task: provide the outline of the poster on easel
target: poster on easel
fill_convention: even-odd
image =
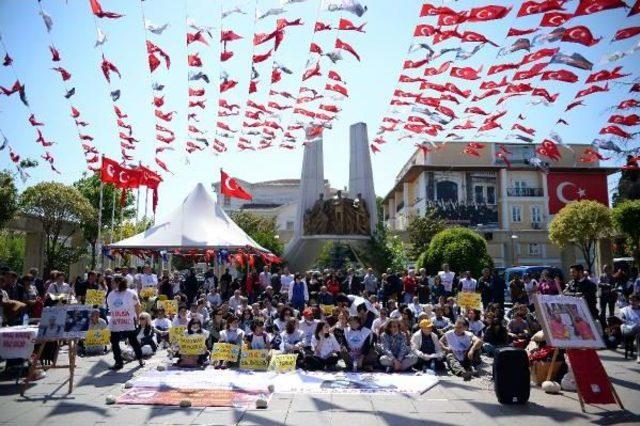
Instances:
[[[38,328],[37,339],[40,340],[50,340],[50,341],[63,339],[66,317],[66,311],[64,306],[53,306],[44,308],[43,310]]]
[[[65,339],[84,339],[90,324],[91,306],[76,304],[78,305],[67,305],[65,308],[65,323],[63,335]]]

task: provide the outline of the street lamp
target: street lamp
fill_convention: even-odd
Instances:
[[[519,236],[512,233],[511,236],[512,255],[512,259],[515,267],[518,263],[516,246]]]

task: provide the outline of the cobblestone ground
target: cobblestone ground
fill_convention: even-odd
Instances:
[[[31,425],[48,424],[87,425],[117,424],[121,426],[139,424],[290,425],[393,425],[408,426],[422,424],[436,425],[531,424],[541,425],[556,422],[583,424],[640,424],[640,365],[633,360],[625,360],[621,352],[601,351],[600,356],[626,408],[623,412],[615,406],[598,407],[588,406],[586,414],[581,412],[576,393],[565,392],[560,395],[549,395],[537,388],[533,388],[529,403],[522,406],[505,406],[498,403],[493,392],[489,365],[485,365],[482,376],[466,383],[457,377],[442,376],[440,383],[423,395],[417,396],[396,395],[392,396],[314,395],[274,395],[267,409],[193,408],[106,405],[106,395],[120,395],[124,382],[141,373],[136,363],[127,364],[120,372],[111,372],[107,368],[112,362],[110,355],[79,359],[76,372],[75,391],[67,396],[66,370],[49,370],[47,377],[30,386],[24,397],[20,396],[14,379],[5,374],[0,377],[0,424]],[[164,352],[159,352],[143,369],[151,369],[164,360]]]

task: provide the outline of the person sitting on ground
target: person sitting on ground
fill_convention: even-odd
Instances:
[[[518,309],[514,316],[508,324],[507,327],[509,335],[513,342],[514,347],[524,348],[527,345],[529,337],[530,337],[528,325],[524,317],[523,313]]]
[[[297,355],[296,362],[296,366],[299,368],[303,368],[305,360],[305,335],[303,331],[298,328],[298,321],[294,318],[290,318],[287,323],[284,331],[280,335],[281,344],[279,348],[282,353],[287,354],[293,354]]]
[[[206,328],[209,334],[207,341],[207,347],[210,351],[214,344],[220,340],[220,334],[225,328],[225,323],[221,309],[214,309],[211,315],[211,318]]]
[[[380,336],[384,331],[385,328],[390,319],[388,316],[388,310],[385,308],[381,308],[379,311],[380,316],[373,321],[371,329],[376,336]]]
[[[240,323],[239,327],[245,332],[245,335],[251,332],[251,328],[253,323],[253,315],[251,309],[248,308],[241,312]]]
[[[637,359],[636,362],[640,364],[640,294],[632,294],[629,298],[629,305],[621,309],[619,313],[619,318],[622,320],[621,329],[622,334],[625,339],[635,339]]]
[[[373,322],[376,318],[376,315],[368,309],[366,303],[361,303],[356,307],[357,315],[360,317],[363,327],[370,329],[372,328]]]
[[[188,310],[186,305],[182,304],[178,306],[178,312],[176,316],[174,318],[172,323],[172,327],[181,326],[186,328],[188,324],[190,319]]]
[[[366,371],[372,371],[377,358],[376,354],[372,347],[372,334],[370,329],[363,327],[360,317],[352,315],[349,319],[349,326],[345,332],[345,338],[347,346],[342,348],[342,354],[347,367],[355,371],[362,369]]]
[[[212,286],[211,288],[210,286],[209,292],[206,297],[206,301],[208,302],[210,308],[214,309],[218,307],[222,304],[222,299],[217,288]]]
[[[308,370],[333,370],[338,362],[341,347],[333,333],[329,324],[323,321],[317,323],[316,329],[312,338],[312,355],[306,358],[306,365]]]
[[[157,342],[163,347],[168,346],[169,340],[169,331],[172,326],[171,322],[166,316],[164,308],[160,307],[156,310],[156,318],[152,321],[152,326],[155,332]]]
[[[424,310],[423,306],[419,303],[419,298],[418,296],[414,296],[412,301],[413,302],[408,305],[408,309],[410,309],[411,310],[414,317],[418,317]]]
[[[463,377],[466,382],[471,379],[472,373],[477,374],[477,367],[480,363],[480,348],[482,345],[482,341],[470,332],[465,330],[466,326],[466,321],[462,318],[458,318],[454,325],[454,329],[446,332],[440,340],[442,347],[446,353],[445,357],[450,370],[454,375]]]
[[[476,337],[482,338],[485,325],[481,319],[481,314],[480,310],[476,309],[469,309],[467,313],[467,319],[469,326],[468,331],[472,332]]]
[[[411,349],[417,360],[414,368],[433,375],[438,371],[444,370],[444,366],[443,359],[444,355],[439,341],[435,333],[433,332],[434,328],[432,321],[428,319],[422,319],[419,324],[420,329],[413,334],[411,338]]]
[[[270,350],[271,348],[270,338],[267,332],[265,331],[264,322],[261,318],[257,318],[259,319],[254,319],[251,328],[251,332],[246,334],[244,339],[248,349],[263,349]]]
[[[153,355],[157,349],[157,345],[154,338],[154,330],[152,326],[151,316],[146,311],[139,314],[138,324],[136,331],[136,337],[140,345],[143,357],[147,358]],[[133,349],[127,348],[123,353],[124,359],[132,360],[135,355]]]
[[[441,336],[452,328],[452,324],[448,317],[443,316],[444,311],[442,307],[438,305],[434,309],[434,313],[433,324],[438,335]]]
[[[383,354],[380,358],[380,365],[386,367],[386,373],[408,371],[417,361],[417,357],[412,354],[405,337],[400,331],[400,325],[398,320],[391,320],[387,325],[380,339],[380,349]]]
[[[90,314],[89,321],[89,326],[88,330],[102,330],[107,328],[107,323],[104,319],[100,318],[100,313],[99,309],[93,309]],[[80,340],[80,355],[92,355],[103,354],[107,352],[107,347],[104,345],[86,345],[84,340]]]
[[[302,314],[303,320],[299,323],[298,327],[303,333],[304,337],[303,346],[305,348],[311,349],[311,341],[317,327],[318,320],[314,319],[313,314],[313,308],[305,308]]]
[[[485,314],[485,326],[482,349],[485,354],[490,357],[493,357],[497,348],[507,346],[510,341],[508,331],[500,317],[496,316],[495,312],[490,311]]]
[[[202,353],[195,355],[178,354],[178,366],[192,366],[197,365],[203,368],[208,362],[210,354],[205,345],[205,349]],[[204,335],[205,343],[208,338],[208,332],[203,329],[201,321],[197,316],[190,319],[187,328],[186,335]]]
[[[242,298],[240,290],[235,290],[233,295],[228,301],[229,310],[236,315],[242,303]]]
[[[316,297],[318,303],[322,305],[334,305],[335,301],[334,297],[328,290],[326,286],[322,286],[319,292]]]
[[[227,317],[226,322],[226,329],[220,332],[220,338],[219,343],[227,343],[240,346],[243,342],[245,336],[243,330],[239,328],[239,324],[238,318],[232,314]],[[213,367],[224,369],[228,368],[230,364],[228,361],[220,361]],[[232,364],[237,366],[237,362]]]

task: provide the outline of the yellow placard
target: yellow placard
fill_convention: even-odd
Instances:
[[[110,340],[110,330],[105,328],[106,329],[89,329],[86,334],[85,343],[86,346],[103,346],[109,344]]]
[[[240,346],[227,343],[214,343],[211,359],[215,361],[220,361],[237,362],[240,352]]]
[[[202,334],[185,334],[178,336],[178,342],[179,350],[180,354],[185,355],[201,355],[206,353],[205,336]]]
[[[463,307],[469,309],[480,309],[482,305],[481,300],[481,294],[473,292],[459,292],[457,298],[457,302],[458,306]]]
[[[158,295],[158,300],[161,301],[166,301],[167,299],[167,295],[165,294],[162,294]]]
[[[85,305],[92,306],[98,305],[99,306],[103,305],[105,301],[106,293],[104,290],[94,289],[88,289],[86,294],[85,301]]]
[[[296,369],[297,354],[279,354],[272,357],[269,367],[270,370],[274,370],[278,373],[284,373],[289,372],[297,370]]]
[[[186,330],[186,326],[174,326],[169,329],[169,339],[170,343],[177,343],[180,336],[184,335]]]
[[[269,351],[264,349],[250,350],[243,348],[240,355],[240,369],[251,370],[257,370],[266,371],[268,367],[268,361]]]
[[[176,314],[178,310],[178,304],[177,300],[159,300],[157,304],[158,308],[163,308],[167,316]]]
[[[325,316],[329,316],[333,314],[333,311],[335,307],[334,305],[329,305],[319,304],[320,308]]]
[[[147,299],[156,296],[157,290],[157,288],[153,287],[145,287],[140,290],[139,294],[140,298],[143,298]]]

